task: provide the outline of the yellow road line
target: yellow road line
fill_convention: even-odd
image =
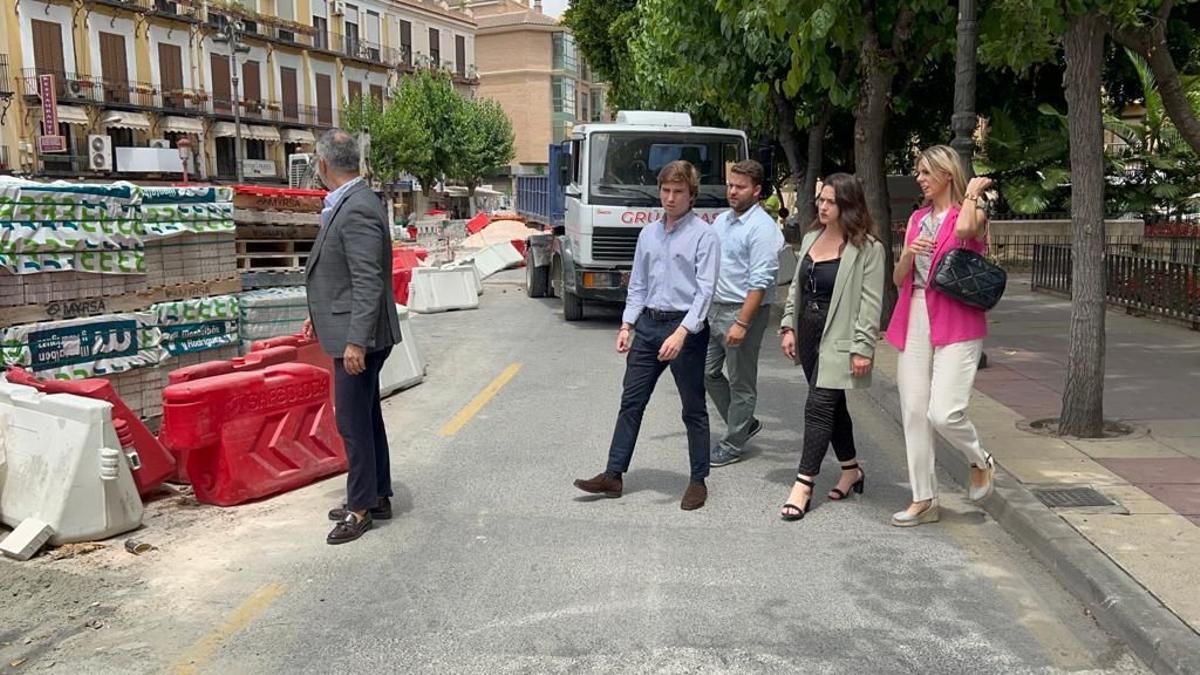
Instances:
[[[500,389],[516,375],[523,366],[519,362],[510,365],[485,388],[469,403],[444,425],[439,432],[439,436],[446,437],[453,436],[459,431],[498,393]]]
[[[191,675],[198,672],[214,657],[231,637],[246,626],[284,592],[284,586],[277,584],[269,584],[260,588],[235,609],[226,621],[195,643],[192,647],[170,670],[175,675]]]

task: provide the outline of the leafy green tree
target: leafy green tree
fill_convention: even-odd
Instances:
[[[420,70],[418,73],[404,77],[395,96],[398,117],[395,121],[399,127],[410,131],[420,128],[426,151],[406,153],[398,168],[417,177],[421,184],[424,194],[428,196],[436,183],[448,175],[452,175],[459,159],[466,150],[463,128],[465,119],[466,101],[454,88],[449,74],[441,71]]]
[[[475,190],[484,178],[508,164],[514,156],[514,135],[511,123],[500,104],[491,99],[476,99],[465,102],[461,133],[463,149],[454,168],[453,177],[466,185],[470,197],[474,197]]]
[[[641,96],[637,82],[633,74],[629,46],[637,25],[636,8],[639,0],[573,0],[562,18],[563,23],[571,29],[577,44],[594,70],[610,85],[608,96],[609,103],[613,108],[638,109]]]
[[[356,100],[346,107],[341,121],[345,129],[353,133],[368,133],[370,139],[369,148],[366,154],[369,174],[387,186],[392,185],[403,172],[418,174],[413,170],[430,166],[433,159],[433,134],[423,124],[419,107],[421,101],[412,95],[394,97],[382,104],[371,98]]]

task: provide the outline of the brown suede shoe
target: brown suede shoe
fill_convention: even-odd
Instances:
[[[593,494],[601,494],[610,498],[620,498],[624,486],[620,478],[612,478],[605,473],[601,473],[590,479],[577,479],[573,482],[575,487],[585,492]]]
[[[702,482],[690,481],[681,501],[681,509],[686,510],[693,510],[701,508],[705,504],[707,496],[707,486]]]

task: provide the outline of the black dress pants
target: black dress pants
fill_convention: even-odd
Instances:
[[[818,368],[818,352],[825,325],[829,307],[825,304],[806,301],[801,314],[797,334],[797,348],[809,387],[804,412],[804,434],[802,456],[798,471],[800,475],[815,476],[819,473],[821,464],[831,443],[839,461],[845,463],[856,459],[856,452],[851,418],[849,414],[844,390],[816,387]]]
[[[347,508],[352,511],[361,511],[375,508],[383,497],[392,497],[389,447],[382,415],[379,391],[379,373],[392,348],[387,348],[366,354],[366,369],[358,375],[351,375],[345,370],[342,358],[334,358],[334,379],[337,427],[343,439],[349,466],[347,480]]]
[[[693,481],[702,481],[710,472],[710,429],[705,396],[705,362],[710,330],[707,326],[698,333],[688,335],[678,356],[669,362],[658,361],[658,353],[664,341],[679,327],[683,314],[671,319],[654,318],[648,310],[643,313],[635,325],[632,344],[628,355],[621,403],[610,448],[607,469],[608,474],[622,474],[628,470],[646,406],[661,374],[669,367],[675,380],[682,403],[682,418],[687,430],[688,449],[690,460],[690,476]]]

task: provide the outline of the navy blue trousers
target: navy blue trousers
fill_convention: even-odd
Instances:
[[[609,452],[607,473],[620,475],[628,470],[646,407],[661,374],[669,367],[674,377],[682,405],[682,418],[687,430],[691,480],[700,481],[708,476],[710,468],[710,431],[705,394],[705,363],[709,334],[708,326],[698,333],[688,335],[678,356],[670,362],[658,361],[658,353],[663,343],[679,326],[681,319],[657,321],[644,312],[635,325],[632,345],[628,353],[621,403]]]
[[[349,466],[347,480],[347,508],[355,512],[377,507],[381,499],[392,496],[389,447],[382,415],[379,391],[379,373],[392,348],[387,348],[366,354],[366,369],[358,375],[350,375],[344,368],[343,359],[335,357],[334,380],[337,428],[343,439]]]

